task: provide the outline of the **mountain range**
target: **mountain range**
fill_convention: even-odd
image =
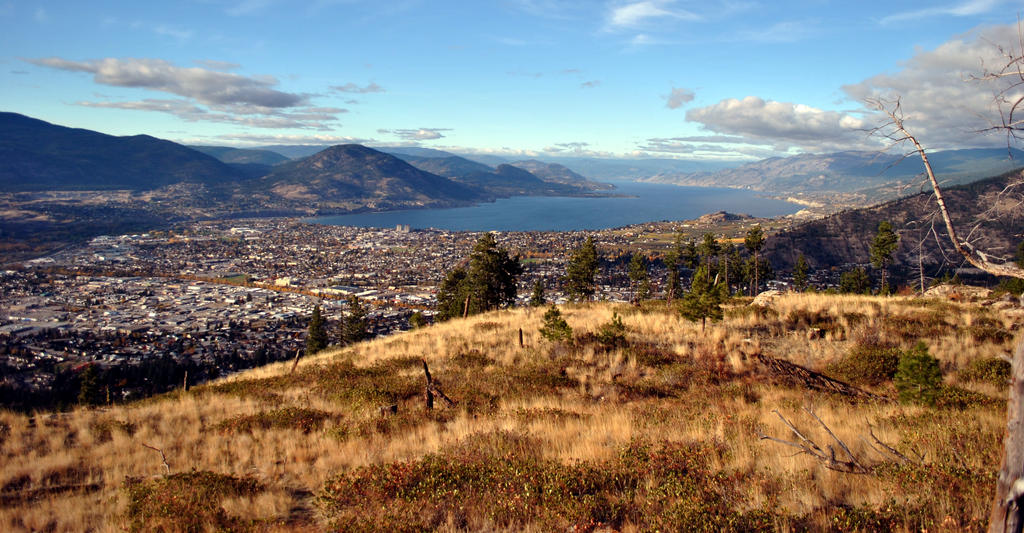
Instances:
[[[175,143],[145,135],[118,137],[89,130],[63,127],[15,113],[3,112],[0,116],[0,191],[99,190],[148,190],[183,183],[219,186],[244,179],[246,174],[214,157]]]
[[[680,185],[743,188],[781,195],[793,194],[862,193],[865,204],[906,195],[920,182],[923,169],[920,159],[915,156],[865,151],[848,151],[828,154],[804,154],[787,157],[775,157],[745,164],[739,167],[711,172],[664,172],[641,180]],[[928,154],[930,162],[947,185],[959,184],[1005,172],[1020,166],[1024,152],[1015,149],[997,148],[940,151]]]
[[[318,149],[312,154],[295,160],[275,151],[214,146],[189,147],[143,135],[118,137],[88,130],[63,127],[14,113],[1,113],[0,118],[0,191],[159,191],[173,195],[178,205],[190,202],[214,208],[219,215],[230,215],[233,210],[249,214],[294,212],[307,213],[466,205],[514,195],[587,195],[603,187],[565,169],[542,169],[549,181],[520,168],[504,165],[494,168],[437,151],[442,157],[404,156],[415,160],[413,165],[393,155],[360,145],[342,145]]]
[[[459,205],[487,199],[485,190],[471,188],[441,176],[421,170],[391,155],[358,144],[350,144],[331,147],[305,158],[283,163],[255,182],[249,190],[262,192],[285,199],[332,208],[351,209],[381,209]]]
[[[960,267],[963,259],[951,248],[950,241],[930,190],[867,208],[848,210],[816,220],[809,221],[773,235],[766,241],[765,254],[776,268],[789,270],[795,263],[799,254],[803,254],[812,267],[828,267],[842,265],[866,265],[870,263],[870,246],[881,221],[889,221],[900,237],[894,257],[894,267],[906,270],[917,269],[920,261],[929,277],[943,267]],[[1023,171],[1018,170],[970,183],[944,188],[943,195],[956,228],[972,245],[996,258],[1012,259],[1018,244],[1024,239],[1024,228],[1021,224],[1020,185],[1024,179]]]

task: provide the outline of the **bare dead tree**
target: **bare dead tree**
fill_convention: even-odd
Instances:
[[[806,454],[811,456],[827,468],[836,471],[855,474],[869,474],[873,472],[873,467],[866,467],[854,455],[846,444],[834,434],[830,428],[810,409],[805,408],[806,412],[812,416],[836,443],[848,459],[837,458],[835,448],[830,444],[823,448],[806,436],[794,425],[776,410],[772,410],[799,440],[791,441],[770,436],[763,434],[759,435],[761,440],[768,440],[799,449],[801,454]]]
[[[453,407],[458,404],[444,393],[433,379],[431,375],[426,361],[423,358],[422,362],[426,380],[424,394],[425,406],[427,410],[433,409],[433,401],[435,395],[443,400],[449,408]]]
[[[141,443],[141,445],[149,449],[156,451],[160,454],[161,458],[162,464],[165,470],[165,475],[169,475],[170,471],[169,465],[166,459],[166,457],[162,449],[149,445],[145,443]]]
[[[888,122],[871,131],[891,141],[892,146],[910,143],[913,147],[912,153],[917,154],[921,159],[937,205],[953,247],[964,259],[977,268],[996,276],[1024,278],[1024,269],[1013,262],[997,260],[994,256],[973,246],[968,240],[962,238],[954,225],[940,184],[929,161],[926,150],[916,137],[906,129],[900,99],[889,101],[879,99],[869,99],[868,104],[888,117]],[[977,226],[970,231],[976,231]]]
[[[1007,431],[1004,440],[1004,452],[990,515],[989,529],[990,533],[1020,532],[1024,526],[1024,334],[1019,339],[1011,361],[1011,382],[1008,396]],[[1024,270],[1012,261],[998,260],[990,254],[971,245],[968,239],[962,238],[954,226],[942,189],[930,163],[924,146],[906,127],[899,99],[889,102],[874,98],[867,103],[885,115],[889,121],[872,132],[887,138],[894,145],[912,144],[913,149],[908,153],[918,155],[921,159],[937,205],[946,227],[949,238],[955,251],[973,266],[993,275],[1024,279]],[[999,110],[999,120],[984,132],[994,130],[1005,132],[1008,146],[1019,140],[1024,127],[1024,34],[1024,28],[1018,23],[1018,42],[1012,47],[997,46],[1003,61],[999,68],[992,70],[984,69],[982,74],[968,79],[1002,83],[993,98]],[[1011,200],[1008,204],[1011,212],[1015,212],[1022,204]],[[1004,195],[1010,188],[1022,185],[1020,180],[1003,190]],[[980,225],[975,225],[968,233],[968,237],[980,229]]]

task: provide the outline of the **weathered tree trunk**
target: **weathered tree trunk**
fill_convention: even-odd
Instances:
[[[1012,362],[1011,379],[1007,409],[1007,430],[1004,440],[1004,453],[998,478],[996,492],[990,515],[989,533],[1021,532],[1024,521],[1024,489],[1024,423],[1024,333],[1019,338]]]
[[[519,328],[518,333],[519,347],[521,348],[525,347],[524,346],[523,328]]]

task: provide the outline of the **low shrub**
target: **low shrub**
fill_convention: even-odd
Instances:
[[[828,366],[827,372],[852,383],[876,386],[882,383],[893,379],[897,372],[902,352],[898,347],[882,343],[875,340],[856,344],[846,356]]]
[[[313,409],[294,407],[287,407],[282,409],[261,412],[251,415],[241,415],[230,418],[217,424],[216,429],[223,431],[238,432],[250,432],[256,429],[295,429],[308,433],[321,427],[326,420],[334,417],[329,413]]]
[[[128,436],[132,436],[136,430],[136,424],[127,421],[111,419],[107,419],[95,422],[90,427],[90,431],[98,442],[107,442],[111,440],[114,432],[117,431],[121,432]]]
[[[229,516],[220,504],[225,498],[256,495],[265,489],[259,482],[249,477],[238,477],[207,471],[194,471],[153,479],[128,478],[122,487],[129,501],[124,516],[124,529],[134,532],[151,531],[247,531],[255,529],[253,521],[245,518]]]
[[[984,394],[954,386],[943,386],[935,399],[935,406],[941,408],[964,409],[975,407],[998,407],[1005,404],[1005,399],[994,398]]]
[[[972,361],[965,367],[959,371],[957,375],[961,380],[969,382],[984,382],[1003,387],[1007,385],[1010,378],[1011,365],[1008,361],[998,358],[980,358]]]
[[[618,313],[613,313],[612,319],[608,322],[601,325],[598,330],[596,337],[598,343],[604,348],[608,350],[626,346],[626,329]]]
[[[513,529],[593,531],[598,528],[620,529],[629,524],[640,530],[679,530],[684,524],[687,531],[764,530],[773,527],[772,511],[765,509],[748,509],[742,497],[744,482],[756,474],[724,471],[711,467],[712,460],[727,452],[715,445],[691,443],[664,443],[653,445],[636,442],[622,448],[616,458],[608,461],[565,464],[539,458],[535,441],[518,433],[500,431],[471,436],[443,454],[429,455],[419,460],[367,466],[327,481],[317,498],[333,529],[346,530],[430,531],[450,521],[462,529]]]

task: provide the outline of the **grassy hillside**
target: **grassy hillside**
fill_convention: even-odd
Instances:
[[[0,530],[96,530],[379,531],[514,531],[783,530],[982,530],[998,464],[1004,412],[997,357],[1008,353],[1024,319],[1021,309],[931,300],[793,294],[780,296],[767,309],[738,303],[705,332],[659,303],[640,309],[624,305],[594,304],[561,308],[576,337],[572,344],[551,343],[538,334],[544,310],[502,311],[433,326],[302,359],[293,373],[290,363],[267,367],[211,384],[129,405],[28,417],[0,412]],[[934,407],[896,403],[890,360],[920,341],[940,360],[945,384]],[[832,445],[841,461],[847,458],[805,409],[809,408],[847,444],[866,474],[838,473],[791,447],[760,438],[760,434],[796,441],[776,411],[822,447]],[[830,392],[827,379],[788,372],[778,358],[841,378],[884,398]],[[433,411],[425,410],[423,358],[440,389],[458,404],[451,408],[436,396]],[[615,312],[622,316],[623,337],[606,327]],[[888,452],[870,438],[872,433],[899,453]]]

